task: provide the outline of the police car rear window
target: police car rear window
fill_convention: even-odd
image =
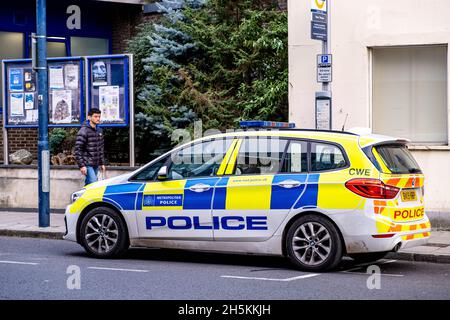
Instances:
[[[342,153],[341,149],[334,145],[323,143],[311,143],[311,169],[315,172],[320,171],[324,171],[340,169],[346,167],[347,163],[343,153]]]
[[[422,173],[422,171],[410,152],[405,145],[397,144],[390,145],[386,145],[376,146],[375,148],[389,170],[394,174],[401,174]]]

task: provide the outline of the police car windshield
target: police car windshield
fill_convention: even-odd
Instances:
[[[384,145],[375,147],[375,148],[383,160],[390,171],[394,174],[401,174],[422,173],[421,169],[405,145],[399,144],[393,144],[389,145]]]

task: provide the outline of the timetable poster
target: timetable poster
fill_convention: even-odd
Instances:
[[[63,67],[61,66],[51,66],[53,67],[49,67],[49,88],[52,89],[64,89],[64,84]]]
[[[65,88],[67,89],[74,90],[78,89],[79,85],[79,65],[68,64],[64,66],[64,78]]]
[[[119,86],[103,86],[99,88],[99,108],[102,114],[103,121],[116,121],[120,120],[119,113],[119,102],[120,90]]]
[[[22,93],[11,93],[10,99],[11,107],[11,116],[14,117],[20,117],[24,116],[24,94]]]

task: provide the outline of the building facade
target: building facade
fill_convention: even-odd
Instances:
[[[450,212],[450,148],[449,139],[450,106],[448,98],[449,55],[448,46],[450,39],[450,1],[446,0],[328,0],[331,32],[330,45],[333,56],[332,95],[332,127],[336,130],[355,127],[370,127],[373,132],[407,138],[412,141],[410,148],[426,176],[426,206],[428,210],[439,212]],[[315,92],[321,90],[321,84],[316,81],[316,55],[321,53],[321,41],[310,40],[311,1],[288,0],[289,28],[289,118],[301,128],[315,128]]]

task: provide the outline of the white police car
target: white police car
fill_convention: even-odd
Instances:
[[[406,141],[390,137],[374,135],[360,135],[342,132],[287,129],[283,130],[250,130],[206,137],[176,148],[134,172],[91,184],[72,195],[72,203],[67,207],[65,215],[67,232],[64,238],[80,243],[90,255],[101,258],[115,257],[125,252],[130,246],[139,246],[287,256],[299,269],[312,271],[327,270],[336,266],[345,254],[359,261],[377,260],[390,251],[426,243],[430,235],[430,224],[424,210],[423,175],[406,147]],[[260,126],[260,122],[247,122],[247,126]],[[284,126],[278,123],[268,123],[273,126]]]

